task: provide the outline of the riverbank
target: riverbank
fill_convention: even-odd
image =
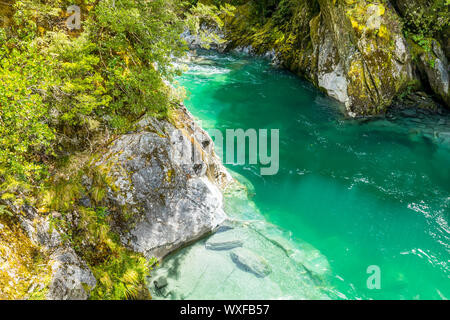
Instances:
[[[262,235],[253,235],[253,226],[268,238],[275,233],[281,246],[302,249],[302,243],[307,243],[306,252],[317,252],[328,261],[329,268],[322,283],[306,284],[299,278],[301,273],[292,268],[281,269],[277,262],[287,258],[266,259],[282,253],[280,246],[268,247],[272,253],[256,246],[254,250],[270,264],[278,275],[270,274],[262,279],[239,269],[229,255],[233,249],[217,252],[207,248],[208,238],[167,258],[156,274],[166,278],[168,284],[161,298],[188,297],[204,299],[210,297],[230,298],[234,295],[251,298],[252,290],[263,298],[278,296],[289,298],[314,297],[346,299],[442,299],[448,296],[448,249],[449,172],[446,165],[450,158],[449,113],[437,114],[408,109],[369,121],[345,119],[339,105],[305,81],[285,71],[272,68],[267,60],[240,54],[221,54],[205,51],[191,61],[189,70],[179,80],[191,95],[185,104],[206,130],[234,128],[280,128],[280,172],[275,176],[260,176],[259,165],[226,166],[245,177],[245,185],[250,186],[250,200],[242,201],[242,195],[225,195],[225,213],[238,220],[250,220],[243,229],[254,239]],[[381,267],[381,291],[367,288],[368,268],[373,265]],[[247,278],[252,285],[248,290],[239,286]],[[211,259],[212,263],[198,264],[204,258]],[[210,286],[211,282],[219,284],[220,290]],[[225,280],[231,272],[231,281]]]
[[[374,2],[368,1],[347,1],[309,0],[293,1],[289,0],[260,2],[256,1],[233,1],[223,0],[220,4],[231,3],[237,7],[232,14],[225,17],[225,24],[215,48],[223,51],[238,50],[256,55],[270,57],[277,64],[305,78],[321,90],[344,105],[344,112],[352,118],[373,116],[383,114],[398,100],[409,102],[414,101],[415,106],[431,109],[442,107],[449,107],[449,77],[448,73],[449,45],[448,38],[449,28],[448,5],[444,0],[417,0],[411,1],[395,0]],[[428,102],[424,103],[421,98],[415,99],[417,91],[428,98]],[[195,45],[201,45],[201,41],[190,41]],[[209,2],[200,0],[199,4]]]

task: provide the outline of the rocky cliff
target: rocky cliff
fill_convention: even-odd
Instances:
[[[123,290],[127,298],[149,298],[148,290],[144,283],[148,265],[176,250],[214,231],[226,218],[222,205],[222,190],[233,180],[215,154],[212,140],[195,122],[183,105],[173,112],[172,120],[159,120],[148,115],[136,125],[134,131],[118,137],[102,151],[91,157],[81,169],[75,170],[60,191],[49,196],[53,201],[60,202],[68,196],[70,204],[67,208],[61,207],[59,212],[36,208],[26,205],[16,206],[6,200],[0,202],[0,299],[76,299],[99,298],[122,298],[117,294]],[[144,277],[136,279],[141,272]],[[56,206],[46,205],[54,210]]]
[[[199,128],[185,108],[177,110],[176,123],[172,124],[166,121],[158,121],[151,117],[147,117],[138,123],[136,132],[122,136],[113,143],[107,152],[96,161],[95,165],[114,181],[109,188],[105,201],[114,216],[113,225],[121,237],[122,243],[135,251],[143,253],[148,258],[155,257],[162,258],[171,252],[215,230],[226,219],[222,207],[222,194],[220,188],[226,186],[232,179],[213,152],[213,142],[206,132]]]
[[[345,104],[347,112],[350,116],[364,116],[383,113],[398,98],[402,98],[416,91],[425,91],[439,103],[449,107],[448,46],[449,16],[446,1],[418,0],[411,1],[319,0],[283,0],[281,1],[268,1],[266,8],[254,1],[241,1],[233,17],[229,19],[226,28],[226,36],[229,40],[228,49],[237,48],[246,48],[253,53],[262,55],[273,51],[275,59],[285,67],[306,77],[329,95]]]

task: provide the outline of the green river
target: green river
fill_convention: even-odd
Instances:
[[[341,106],[299,77],[273,67],[265,60],[239,54],[221,54],[211,51],[202,51],[188,62],[189,68],[177,81],[189,92],[186,106],[206,131],[213,129],[280,129],[279,172],[271,176],[261,176],[260,165],[226,165],[250,191],[244,195],[242,190],[232,190],[225,195],[225,210],[231,219],[224,232],[235,231],[246,246],[270,265],[272,273],[262,278],[236,267],[228,252],[205,250],[205,239],[169,257],[155,273],[156,278],[161,274],[168,278],[170,292],[158,297],[190,299],[444,299],[450,298],[450,231],[449,224],[450,202],[450,118],[449,114],[429,115],[421,112],[401,111],[370,121],[346,119],[340,110]],[[371,265],[379,269],[379,288],[369,288],[367,281],[372,274]]]

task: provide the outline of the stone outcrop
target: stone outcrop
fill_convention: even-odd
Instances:
[[[105,154],[95,161],[94,165],[106,174],[112,182],[108,189],[106,202],[113,215],[114,229],[121,237],[121,242],[132,250],[142,253],[149,258],[155,256],[161,259],[169,253],[198,239],[216,229],[225,219],[225,214],[222,208],[222,196],[220,188],[232,180],[213,151],[213,142],[207,134],[197,126],[186,109],[182,106],[176,115],[174,123],[156,120],[150,117],[145,118],[139,123],[135,132],[122,136],[113,142]]]
[[[398,17],[392,9],[382,4],[374,4],[364,1],[358,1],[351,4],[340,2],[336,5],[329,1],[319,0],[321,11],[318,18],[318,29],[324,28],[324,32],[312,38],[312,42],[319,56],[328,51],[333,52],[334,61],[329,62],[322,59],[317,59],[317,78],[320,79],[324,73],[323,68],[328,65],[334,73],[338,72],[341,76],[341,97],[349,97],[345,102],[349,114],[362,115],[381,112],[389,105],[397,94],[406,88],[413,78],[411,58],[406,48],[406,41],[401,32],[401,24]],[[323,38],[322,34],[328,35],[329,40],[323,43],[322,47],[315,43],[316,38]],[[331,95],[335,88],[331,87]],[[329,89],[324,89],[330,93]]]
[[[232,230],[231,231],[219,232],[211,237],[205,244],[206,249],[215,250],[228,250],[243,246],[243,236],[239,233]]]
[[[394,7],[398,14],[410,23],[412,23],[419,26],[421,21],[418,21],[417,17],[428,19],[427,23],[432,24],[434,28],[436,25],[444,26],[441,31],[435,35],[441,44],[447,58],[449,60],[450,52],[450,27],[448,23],[448,5],[441,10],[435,6],[437,5],[435,4],[444,3],[444,1],[436,0],[390,0],[390,2]],[[447,21],[441,18],[447,14]]]
[[[450,106],[448,87],[448,36],[448,24],[439,40],[432,40],[430,48],[419,45],[404,35],[404,20],[409,18],[410,9],[427,8],[431,6],[428,0],[403,1],[399,0],[385,1],[322,0],[310,1],[302,0],[294,2],[282,1],[278,2],[278,8],[263,23],[254,17],[254,8],[251,1],[239,6],[234,17],[227,25],[229,44],[229,48],[251,48],[251,53],[261,55],[276,50],[274,56],[287,68],[306,77],[330,96],[345,104],[347,114],[354,117],[384,113],[396,97],[422,87],[428,90],[441,103]]]
[[[38,214],[33,207],[27,206],[17,207],[10,205],[18,221],[10,221],[8,230],[16,230],[6,250],[9,254],[4,255],[5,260],[1,263],[7,270],[13,282],[17,281],[16,285],[22,292],[10,292],[5,298],[39,298],[51,300],[84,300],[89,298],[90,291],[96,286],[96,279],[86,263],[79,257],[69,243],[63,241],[59,231],[52,227],[49,218]],[[40,257],[41,262],[36,265],[35,258]],[[8,239],[0,239],[0,247],[5,247],[1,242]],[[32,259],[27,259],[28,255]]]
[[[268,263],[265,259],[251,251],[244,248],[239,248],[230,252],[230,256],[233,262],[239,267],[246,271],[254,274],[258,277],[262,278],[266,276],[271,273],[271,269]]]
[[[222,207],[222,190],[233,180],[213,151],[213,140],[195,122],[183,105],[174,112],[171,122],[146,116],[137,124],[134,132],[119,137],[108,146],[106,152],[93,158],[91,166],[104,174],[107,194],[102,203],[112,217],[110,221],[112,230],[119,235],[122,244],[133,251],[144,254],[148,259],[155,257],[160,258],[216,230],[226,217]],[[96,287],[97,281],[86,262],[79,257],[68,241],[63,241],[63,237],[51,221],[51,217],[62,218],[60,213],[39,214],[35,208],[28,206],[16,207],[9,205],[13,210],[16,221],[11,224],[13,229],[0,223],[3,234],[0,238],[1,263],[0,272],[0,283],[9,283],[17,281],[18,289],[6,292],[0,291],[0,298],[35,298],[53,300],[73,300],[88,299],[92,290]],[[85,208],[100,204],[84,194],[79,201]],[[80,179],[86,191],[94,188],[92,179],[86,175]],[[35,255],[43,256],[39,269],[35,271]],[[9,238],[15,239],[7,244]],[[77,216],[75,212],[68,216]],[[78,224],[75,217],[74,225]],[[29,278],[26,282],[22,277]]]
[[[431,41],[432,50],[428,52],[419,48],[418,56],[419,60],[418,65],[423,76],[427,79],[430,86],[433,91],[447,106],[450,105],[449,84],[449,72],[448,61],[440,45],[436,40]]]

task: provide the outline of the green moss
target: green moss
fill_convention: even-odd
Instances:
[[[176,172],[172,169],[169,169],[167,172],[167,180],[170,184],[172,180],[175,173]]]
[[[124,226],[130,226],[130,221],[133,217],[132,211],[125,207],[121,208],[108,207],[104,199],[108,189],[114,190],[118,188],[110,174],[113,169],[113,161],[107,161],[105,166],[94,165],[101,157],[97,155],[86,157],[82,154],[67,163],[67,166],[59,168],[59,175],[54,177],[44,189],[42,198],[39,202],[41,206],[40,211],[44,212],[57,211],[61,213],[61,217],[52,219],[52,224],[61,231],[63,240],[68,241],[80,257],[87,262],[98,282],[98,286],[92,290],[91,299],[145,299],[150,297],[145,281],[150,274],[152,264],[156,264],[156,260],[147,261],[143,255],[130,251],[122,245],[118,234],[112,230],[112,226],[121,226],[121,231],[126,232]],[[80,205],[80,198],[88,196],[93,206],[88,208]],[[89,188],[82,183],[83,179],[89,180]],[[116,155],[111,155],[110,160]],[[71,218],[75,215],[76,219]]]
[[[110,225],[110,214],[106,208],[95,208],[97,209],[79,207],[80,222],[73,230],[73,234],[71,240],[73,246],[77,252],[90,266],[98,282],[91,294],[91,299],[145,299],[150,298],[146,282],[152,267],[156,262],[155,258],[149,261],[141,254],[133,252],[125,248],[120,242],[119,236],[112,231]]]
[[[8,217],[0,215],[0,223],[1,227],[0,236],[0,263],[2,267],[0,270],[0,299],[44,299],[51,279],[51,272],[46,253],[44,252],[30,240],[13,217]]]
[[[107,299],[111,300],[134,299],[150,299],[151,297],[147,287],[147,279],[153,266],[156,262],[156,259],[149,261],[141,255],[132,252],[122,248],[121,250],[116,249],[103,263],[98,264],[93,267],[93,271],[98,283],[91,295],[91,299]]]
[[[284,0],[280,1],[274,12],[263,20],[256,14],[257,10],[254,6],[253,2],[249,2],[237,8],[234,18],[227,23],[228,37],[232,42],[233,46],[238,47],[242,47],[251,46],[256,54],[263,54],[270,51],[275,50],[285,65],[287,67],[295,72],[304,73],[310,64],[310,54],[312,51],[309,28],[309,22],[318,12],[318,8],[310,2],[306,1],[298,1]]]

